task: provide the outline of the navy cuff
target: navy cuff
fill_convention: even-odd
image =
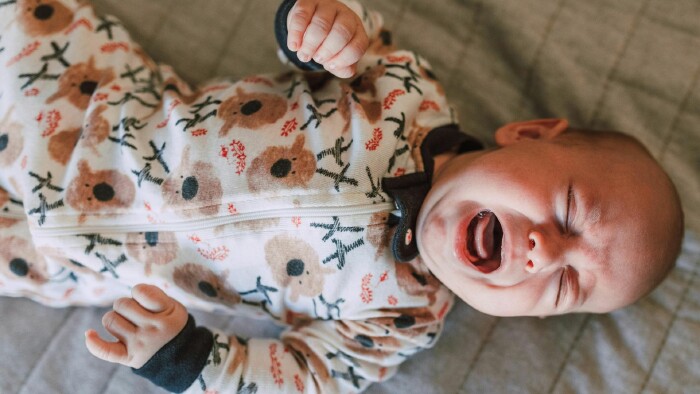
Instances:
[[[198,377],[205,366],[213,345],[213,336],[210,330],[203,327],[196,327],[194,318],[188,314],[188,320],[182,331],[174,338],[159,350],[145,365],[138,369],[131,368],[134,373],[148,379],[155,384],[171,392],[180,393],[188,389]]]

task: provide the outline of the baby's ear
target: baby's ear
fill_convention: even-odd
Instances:
[[[495,134],[495,139],[497,144],[502,147],[524,140],[550,139],[555,137],[565,131],[568,127],[568,121],[564,119],[539,119],[529,121],[515,122],[507,124],[498,129]]]

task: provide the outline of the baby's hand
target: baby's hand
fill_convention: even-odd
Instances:
[[[121,298],[116,300],[113,305],[113,311],[108,312],[103,316],[102,323],[108,332],[117,338],[118,342],[110,342],[103,340],[95,330],[91,329],[85,332],[87,348],[93,355],[103,360],[139,369],[160,349],[177,335],[184,328],[188,318],[188,313],[182,304],[168,296],[156,286],[141,284],[132,288],[132,298]]]
[[[357,14],[345,5],[336,0],[298,0],[291,10],[288,16],[288,40],[287,44],[290,50],[296,51],[299,59],[303,62],[307,62],[313,59],[331,73],[342,78],[348,78],[355,74],[357,63],[367,50],[369,41],[361,20]]]

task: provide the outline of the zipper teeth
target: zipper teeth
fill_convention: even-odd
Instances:
[[[0,218],[17,219],[24,219],[27,217],[23,214],[17,214],[6,212],[4,213],[0,213]]]
[[[80,226],[53,228],[36,228],[31,231],[35,237],[49,237],[73,235],[89,233],[111,233],[149,231],[171,231],[175,232],[186,231],[195,231],[230,224],[247,221],[274,218],[278,217],[283,218],[298,216],[314,217],[329,216],[360,215],[395,210],[394,204],[390,202],[376,204],[346,207],[296,208],[284,208],[261,212],[243,213],[232,216],[200,219],[175,223],[163,223],[128,225],[117,225]]]

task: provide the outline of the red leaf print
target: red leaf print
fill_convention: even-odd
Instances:
[[[273,343],[274,344],[270,344],[269,349],[270,363],[271,361],[270,372],[272,373],[274,381],[280,388],[284,381],[282,377],[281,364],[277,357],[276,353],[277,349],[277,345]]]
[[[63,297],[64,299],[68,299],[75,290],[75,288],[70,288],[64,291]]]
[[[297,228],[301,225],[302,221],[301,222],[301,217],[297,216],[293,217],[292,218],[292,222]]]
[[[69,34],[73,32],[76,29],[81,26],[84,26],[88,31],[92,31],[93,27],[89,20],[85,18],[81,18],[75,22],[70,26],[68,28],[65,32],[65,34]]]
[[[390,110],[392,106],[393,106],[399,96],[406,94],[407,93],[403,90],[399,89],[395,89],[387,95],[387,96],[384,100],[383,105],[383,109],[386,110]]]
[[[384,282],[388,277],[388,271],[385,271],[380,277],[379,283],[380,282]]]
[[[272,87],[273,83],[269,80],[265,78],[258,76],[250,76],[246,78],[242,81],[249,83],[257,83],[266,85]]]
[[[230,144],[231,150],[235,156],[236,160],[236,174],[240,175],[245,170],[246,164],[245,159],[246,161],[245,146],[239,141],[234,139]]]
[[[298,123],[296,119],[297,118],[294,118],[290,120],[287,120],[284,124],[282,128],[281,134],[282,136],[286,137],[297,129]]]
[[[434,101],[429,100],[425,100],[420,104],[419,111],[425,111],[431,109],[435,111],[439,111],[439,107],[437,103]]]
[[[227,160],[229,164],[235,164],[236,168],[236,174],[241,175],[246,167],[246,160],[245,147],[242,142],[235,139],[234,138],[228,146],[224,145],[221,146],[220,154],[219,155]]]
[[[203,93],[207,93],[212,91],[221,90],[228,88],[228,85],[215,85],[204,88],[201,92]]]
[[[238,214],[238,212],[234,205],[235,204],[229,203],[228,206],[228,212],[232,215]]]
[[[198,253],[208,260],[217,261],[221,261],[225,260],[228,256],[230,251],[226,246],[221,246],[210,249],[197,248]]]
[[[366,142],[365,146],[367,150],[372,151],[376,150],[383,137],[383,133],[381,129],[382,128],[375,128],[373,132],[372,138],[368,141]]]
[[[192,136],[197,137],[206,135],[209,132],[205,129],[202,128],[194,130],[191,133]]]
[[[147,217],[148,222],[152,224],[157,224],[158,222],[154,216],[150,214],[148,214]],[[152,207],[149,202],[144,202],[144,206],[146,210],[146,211],[151,212],[153,211]]]
[[[36,88],[32,88],[30,89],[29,89],[24,93],[26,97],[31,97],[36,96],[39,94],[39,90]]]
[[[388,298],[388,303],[393,306],[397,305],[398,301],[396,297],[392,295],[391,294]]]
[[[40,44],[38,40],[34,42],[29,44],[22,49],[19,54],[18,54],[9,60],[6,64],[7,68],[8,67],[16,63],[23,58],[30,55],[39,48]]]
[[[46,137],[51,135],[55,132],[58,127],[62,117],[60,112],[56,110],[50,110],[46,115],[45,122],[46,126],[42,132],[42,137]],[[36,119],[41,122],[43,118],[43,114],[40,114]]]
[[[303,382],[298,374],[295,374],[294,376],[294,380],[296,388],[298,392],[303,393],[304,391],[304,386]]]
[[[104,101],[108,99],[108,94],[104,93],[97,93],[93,96],[94,98],[92,99],[96,102]]]
[[[175,107],[182,103],[181,102],[181,101],[177,99],[175,99],[170,105],[168,109],[167,116],[162,122],[157,125],[157,128],[162,128],[166,126],[170,119],[172,113]]]
[[[394,63],[405,62],[410,62],[411,60],[412,59],[408,56],[404,55],[400,56],[393,55],[389,55],[385,58],[390,62]]]
[[[371,272],[362,277],[361,287],[362,291],[360,296],[362,303],[369,304],[373,299],[373,292],[370,287],[372,276]]]
[[[129,51],[129,47],[127,43],[123,42],[116,42],[112,43],[109,43],[105,44],[100,47],[100,51],[103,53],[112,53],[117,51],[120,50],[127,52]]]
[[[438,319],[442,319],[445,315],[448,309],[450,303],[446,302],[445,303],[441,308],[437,316]]]

